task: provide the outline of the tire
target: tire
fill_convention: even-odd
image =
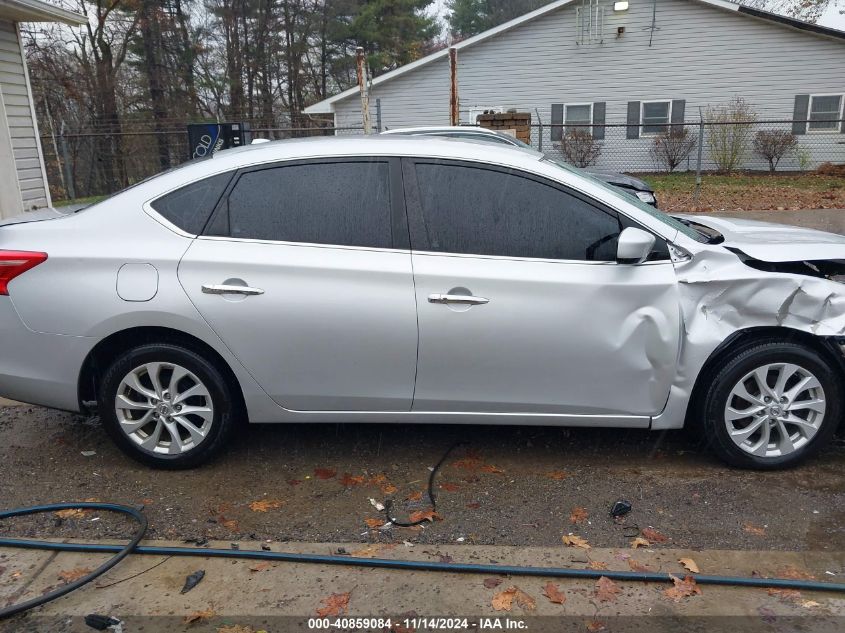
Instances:
[[[724,358],[720,368],[713,374],[703,400],[703,431],[705,440],[712,451],[730,465],[741,468],[772,470],[793,467],[817,453],[832,439],[842,414],[843,390],[840,377],[834,368],[823,356],[813,349],[791,342],[767,341],[741,348]],[[767,388],[759,387],[762,379]]]
[[[200,354],[175,344],[155,343],[136,347],[120,355],[104,373],[99,384],[98,405],[101,420],[107,433],[126,455],[150,467],[165,469],[184,469],[193,468],[209,461],[225,446],[233,430],[238,409],[230,387],[220,370]],[[158,376],[158,389],[152,379],[153,375]]]

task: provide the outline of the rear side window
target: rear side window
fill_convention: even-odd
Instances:
[[[151,203],[152,208],[174,225],[187,232],[196,235],[201,233],[205,224],[223,193],[232,176],[231,172],[203,179],[176,190],[157,199]]]
[[[459,165],[417,163],[416,169],[422,223],[411,222],[411,239],[413,249],[452,253],[528,258],[572,260],[615,261],[617,240],[621,227],[618,215],[598,208],[581,199],[558,188],[517,174]]]
[[[387,162],[359,162],[319,163],[276,167],[245,173],[239,178],[228,199],[230,237],[309,243],[384,248],[391,247],[391,210],[389,188],[389,166]]]

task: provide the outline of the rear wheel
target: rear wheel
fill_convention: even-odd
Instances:
[[[106,430],[119,447],[129,456],[149,466],[172,469],[191,468],[207,461],[223,447],[233,428],[233,401],[228,384],[219,370],[202,356],[188,349],[172,344],[148,344],[130,350],[115,360],[105,373],[100,384],[99,411]]]
[[[833,437],[842,413],[842,388],[839,377],[826,359],[814,350],[794,343],[766,342],[738,351],[724,363],[711,382],[704,401],[705,415],[704,424],[707,441],[716,454],[732,465],[745,468],[772,469],[794,466],[819,451]]]

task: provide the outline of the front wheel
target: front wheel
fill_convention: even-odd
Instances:
[[[794,466],[817,452],[831,440],[841,417],[843,392],[839,376],[824,357],[812,349],[794,343],[778,342],[764,342],[738,351],[725,362],[713,378],[704,400],[704,430],[709,444],[716,454],[731,465],[745,468],[774,469]]]
[[[107,432],[123,452],[148,466],[172,469],[192,468],[206,462],[224,446],[232,430],[234,409],[231,391],[224,377],[214,364],[193,351],[174,344],[147,344],[132,349],[117,358],[107,370],[101,380],[98,403],[101,419]]]

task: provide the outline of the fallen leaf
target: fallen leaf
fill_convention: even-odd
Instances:
[[[467,457],[453,462],[453,467],[468,470],[477,470],[481,466],[480,459],[473,457]]]
[[[652,543],[666,543],[669,539],[665,536],[656,530],[650,527],[648,528],[644,528],[641,533],[643,537]]]
[[[333,478],[336,476],[336,471],[331,469],[325,468],[315,468],[314,473],[315,477],[322,480],[325,480]]]
[[[213,608],[209,608],[209,609],[201,611],[195,611],[188,615],[184,617],[184,621],[187,625],[195,622],[209,619],[214,618],[216,614],[213,610]]]
[[[66,584],[74,582],[91,573],[92,569],[81,567],[59,572],[58,577],[61,580]]]
[[[792,589],[784,589],[770,588],[767,593],[771,596],[777,597],[782,602],[788,604],[799,604],[802,600],[802,595],[800,591]]]
[[[346,487],[352,487],[364,484],[365,479],[364,475],[353,476],[349,473],[345,473],[339,481],[340,484]]]
[[[470,502],[465,505],[469,509],[476,509],[480,508],[481,503],[477,502]]]
[[[224,516],[219,516],[218,523],[231,532],[239,532],[239,523],[237,519],[228,519]]]
[[[440,521],[442,518],[436,511],[432,510],[427,510],[423,511],[418,511],[410,514],[409,517],[411,523],[427,520],[432,522],[436,520]]]
[[[637,572],[649,572],[653,571],[648,565],[640,563],[633,558],[629,558],[627,562],[631,570]]]
[[[681,565],[689,571],[693,573],[700,573],[700,569],[694,560],[690,558],[682,558],[678,560]]]
[[[492,465],[482,465],[479,470],[483,472],[495,474],[502,474],[505,472],[504,470]]]
[[[679,602],[686,597],[690,597],[696,594],[702,594],[701,589],[697,586],[694,577],[687,575],[683,580],[670,574],[670,577],[674,583],[674,587],[664,590],[664,595],[676,602]]]
[[[422,499],[423,492],[421,491],[416,491],[409,494],[406,499],[409,501],[418,501]]]
[[[529,595],[515,586],[512,586],[507,589],[494,595],[491,602],[493,609],[499,611],[511,611],[514,600],[523,610],[534,610],[536,607],[536,601]]]
[[[591,633],[597,633],[606,630],[606,625],[604,622],[593,620],[586,622],[586,629]]]
[[[570,524],[577,524],[582,523],[586,521],[589,515],[586,509],[582,507],[576,507],[571,511],[570,518]]]
[[[590,561],[588,565],[587,564],[587,569],[600,570],[607,570],[608,568],[607,563],[600,561]]]
[[[396,486],[390,483],[387,483],[381,487],[381,489],[384,494],[389,495],[395,493],[398,489]]]
[[[631,542],[631,548],[636,549],[639,547],[647,547],[652,544],[646,539],[641,537],[635,537]]]
[[[380,486],[387,482],[387,477],[385,473],[381,473],[374,476],[369,479],[369,485],[375,485]]]
[[[488,578],[483,581],[484,587],[490,589],[494,588],[503,583],[503,579],[499,578]]]
[[[544,474],[545,477],[550,479],[559,481],[565,479],[569,474],[564,471],[557,470],[559,471],[552,471]]]
[[[558,585],[549,581],[545,586],[542,593],[551,602],[557,604],[563,604],[566,600],[565,594],[560,591]]]
[[[350,592],[333,594],[328,597],[321,600],[323,607],[316,610],[317,617],[329,617],[342,615],[347,613],[350,597]]]
[[[743,530],[747,533],[757,536],[766,536],[766,528],[747,522],[743,524]]]
[[[813,608],[821,606],[821,603],[811,600],[804,600],[801,602],[801,606],[805,608]]]
[[[456,484],[448,482],[445,482],[441,484],[440,483],[439,488],[448,492],[455,492],[459,490],[460,486]]]
[[[54,513],[56,516],[62,519],[79,518],[84,517],[85,515],[90,513],[90,511],[76,508],[69,508],[67,509],[59,510]]]
[[[816,580],[815,576],[806,571],[793,566],[788,566],[778,570],[778,576],[784,578],[798,580]]]
[[[275,509],[280,508],[283,504],[283,502],[278,500],[259,500],[253,502],[249,504],[249,508],[254,512],[266,512],[270,509]]]
[[[610,602],[615,601],[620,590],[617,584],[610,579],[604,576],[601,576],[595,585],[594,594],[599,601],[606,602]]]
[[[385,550],[390,550],[395,548],[396,544],[382,543],[373,543],[359,550],[354,551],[350,553],[350,556],[361,558],[371,558],[376,556]]]
[[[268,570],[271,566],[269,562],[262,562],[254,565],[249,568],[250,572],[259,572]]]
[[[247,625],[236,625],[230,625],[219,627],[217,628],[216,633],[261,633],[261,631],[256,631],[251,627]]]
[[[364,521],[366,525],[370,528],[375,529],[380,527],[385,524],[384,520],[376,518],[365,518]]]
[[[578,547],[584,549],[590,549],[591,547],[587,541],[587,540],[582,537],[575,535],[562,535],[562,542],[566,545],[572,547]]]

